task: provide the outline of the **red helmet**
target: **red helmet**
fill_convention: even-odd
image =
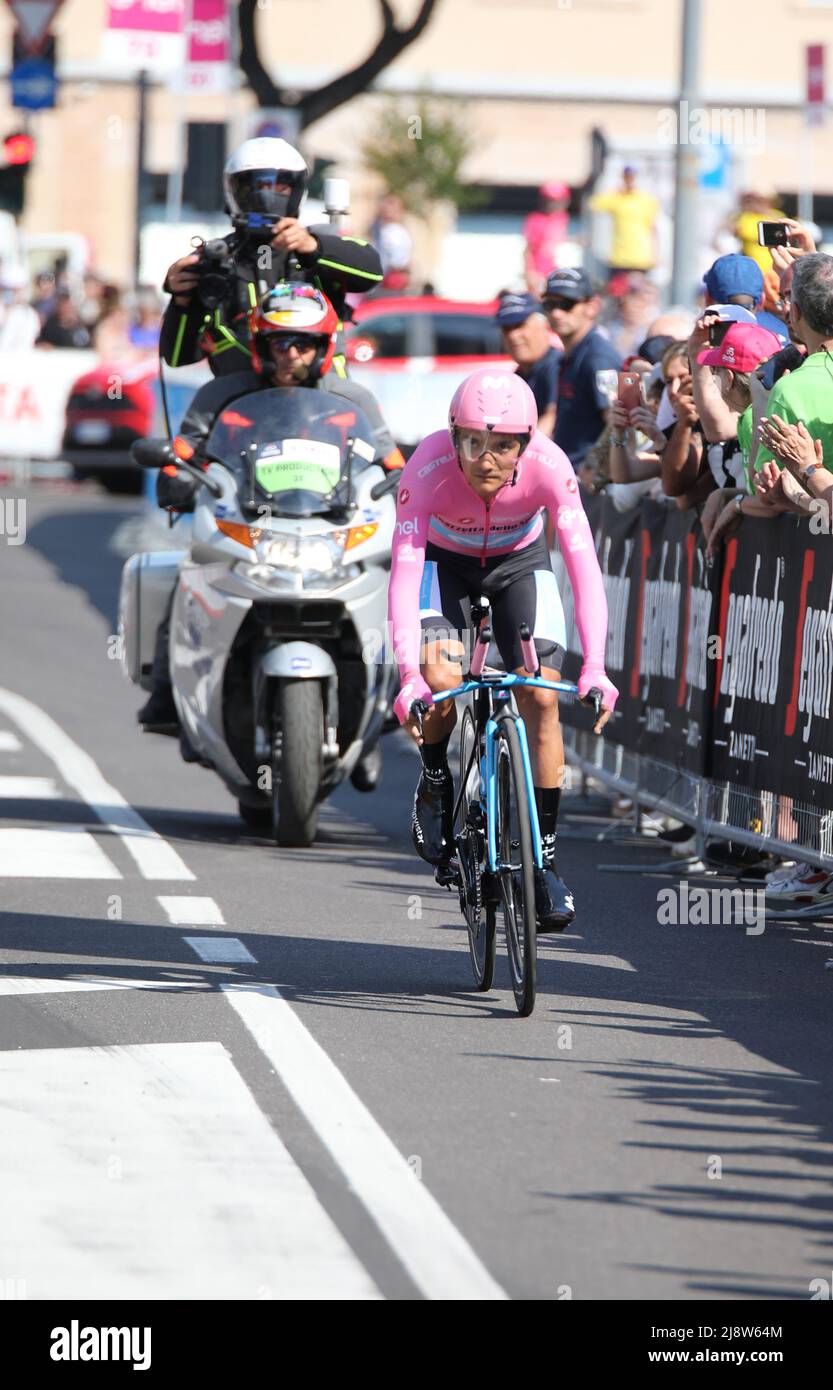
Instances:
[[[334,354],[338,315],[328,299],[314,286],[298,282],[280,282],[268,292],[250,314],[249,323],[252,351],[252,366],[256,372],[271,375],[272,364],[267,344],[268,338],[280,334],[290,337],[302,336],[318,346],[316,355],[304,379],[314,382],[329,370]]]

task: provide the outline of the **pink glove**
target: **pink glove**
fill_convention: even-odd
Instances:
[[[433,701],[433,693],[419,672],[406,672],[403,677],[403,684],[393,706],[393,711],[400,723],[404,725],[409,717],[411,704],[417,700],[422,700],[430,706]]]
[[[608,679],[603,666],[591,663],[584,663],[578,681],[579,698],[585,698],[591,689],[596,688],[602,692],[602,699],[603,708],[613,711],[620,692]]]

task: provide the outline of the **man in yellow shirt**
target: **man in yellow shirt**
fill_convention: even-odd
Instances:
[[[758,221],[780,221],[784,219],[784,213],[772,207],[770,198],[753,192],[748,192],[741,195],[739,211],[729,221],[729,230],[739,239],[742,253],[756,261],[764,273],[772,269],[772,258],[768,248],[760,246],[758,242]]]
[[[656,222],[660,209],[659,201],[655,196],[641,191],[636,185],[637,173],[633,165],[624,167],[622,185],[619,190],[598,194],[592,197],[589,204],[591,211],[609,213],[613,220],[613,231],[609,262],[610,274],[625,271],[650,271],[658,260],[658,246]]]

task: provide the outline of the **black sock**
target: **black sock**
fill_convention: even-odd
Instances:
[[[434,778],[439,778],[449,773],[447,758],[447,753],[450,735],[436,743],[423,742],[419,750],[423,765],[427,773]]]
[[[536,786],[534,790],[539,823],[539,827],[542,840],[555,837],[561,792],[561,788],[542,788]]]

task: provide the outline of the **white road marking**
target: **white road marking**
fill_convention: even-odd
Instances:
[[[349,1185],[365,1206],[414,1282],[428,1298],[446,1300],[507,1299],[504,1292],[372,1115],[275,987],[267,985],[222,984],[222,990],[341,1169]]]
[[[68,979],[53,977],[12,976],[0,976],[0,996],[9,996],[136,989],[155,990],[164,990],[180,988],[204,988],[204,981],[170,980],[156,981],[122,978]]]
[[[255,963],[255,959],[243,942],[236,938],[215,936],[203,937],[185,936],[184,940],[205,963]]]
[[[57,799],[60,794],[54,780],[50,778],[15,776],[0,776],[0,799]]]
[[[0,1185],[3,1269],[25,1273],[29,1299],[205,1299],[356,1300],[381,1296],[255,1101],[224,1047],[213,1042],[0,1052],[0,1083],[6,1119],[0,1129],[0,1171],[15,1178]]]
[[[22,748],[22,743],[12,731],[0,730],[0,752],[5,752],[20,751]]]
[[[64,826],[56,829],[23,828],[0,828],[0,877],[111,879],[122,879],[120,871],[108,858],[90,833],[78,826]]]
[[[628,972],[633,972],[637,969],[632,963],[617,956],[572,950],[563,947],[558,950],[557,958],[560,965],[562,962],[587,966],[594,966]]]
[[[47,713],[25,698],[0,687],[0,711],[14,722],[54,763],[62,779],[71,786],[102,822],[119,836],[145,879],[193,880],[194,876],[174,849],[150,827],[147,823],[106,780],[95,762]]]
[[[210,897],[181,896],[158,896],[157,900],[167,915],[171,924],[176,925],[211,926],[225,926],[222,912],[218,904]]]

